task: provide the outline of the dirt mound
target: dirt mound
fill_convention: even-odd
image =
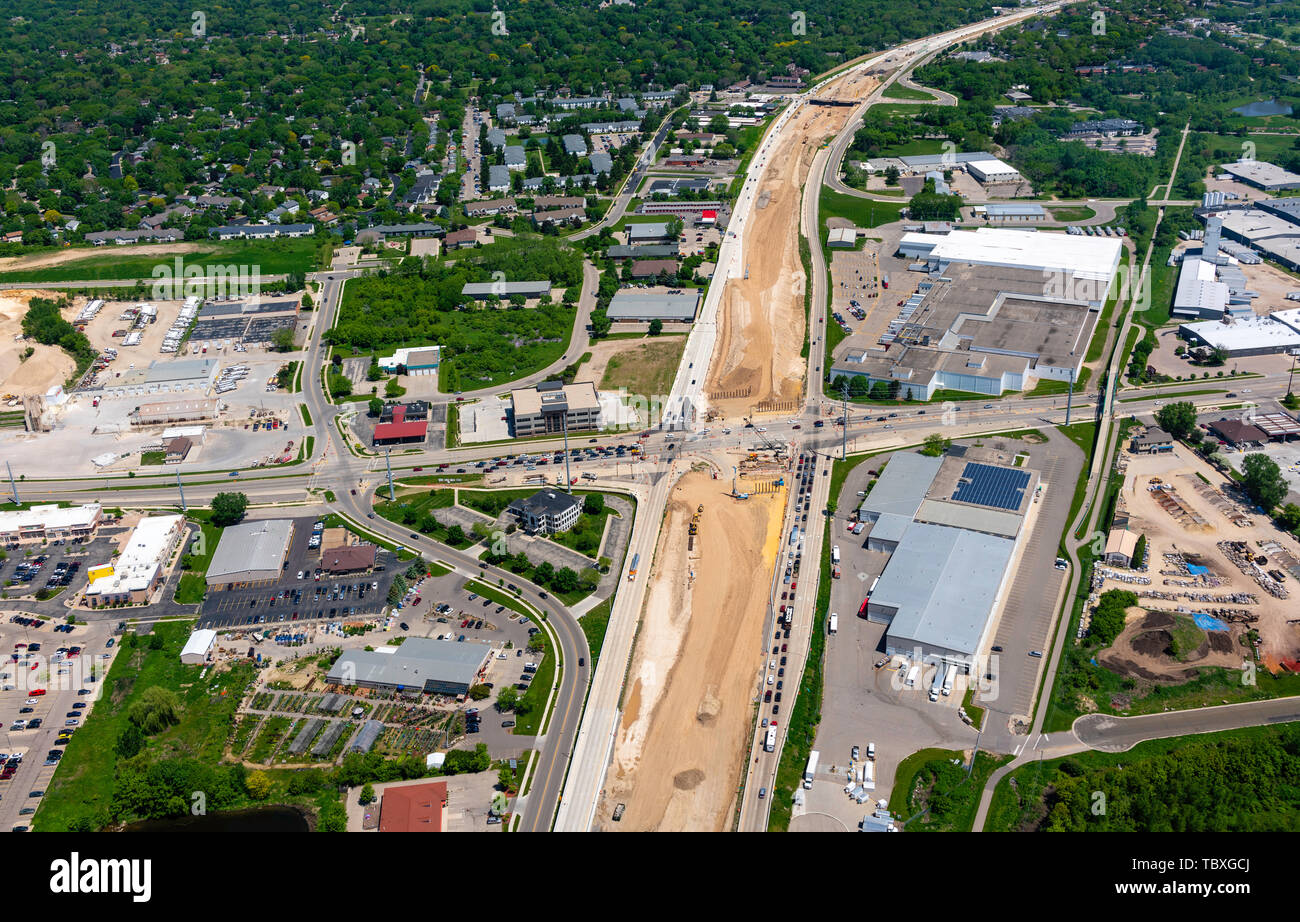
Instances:
[[[705,773],[699,769],[690,769],[678,773],[674,775],[673,782],[674,787],[679,790],[688,791],[693,790],[701,784],[705,779]]]
[[[722,702],[717,696],[717,686],[710,686],[706,691],[698,707],[696,718],[699,723],[705,726],[712,726],[716,720],[722,708]]]
[[[1144,632],[1136,637],[1131,644],[1134,651],[1147,656],[1157,657],[1170,654],[1173,637],[1168,631],[1159,630]]]
[[[1212,652],[1216,653],[1227,654],[1232,653],[1237,650],[1237,646],[1234,642],[1232,636],[1228,633],[1220,631],[1207,632],[1209,646]]]
[[[1152,612],[1148,612],[1139,624],[1139,630],[1150,630],[1171,629],[1175,624],[1175,619],[1173,614],[1169,612],[1157,611]]]

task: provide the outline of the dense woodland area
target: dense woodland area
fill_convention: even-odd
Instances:
[[[1243,832],[1300,830],[1300,725],[1292,723],[1239,734],[1223,734],[1147,744],[1117,756],[1089,753],[1050,764],[1046,772],[1033,764],[1014,773],[1020,807],[1011,829],[1064,832],[1094,831]]]
[[[667,0],[595,10],[584,0],[556,0],[507,6],[497,29],[488,0],[362,0],[344,5],[238,0],[198,13],[178,0],[96,0],[71,8],[30,0],[13,0],[0,27],[0,62],[8,97],[0,102],[0,184],[17,186],[5,199],[6,229],[23,228],[25,243],[50,243],[49,226],[75,214],[87,230],[136,226],[143,214],[157,213],[171,197],[216,183],[224,195],[240,196],[252,216],[263,215],[284,198],[255,191],[264,183],[315,191],[331,175],[330,198],[340,208],[358,206],[365,176],[396,177],[399,193],[415,180],[407,157],[428,151],[435,162],[444,155],[448,129],[458,128],[470,95],[497,98],[508,94],[626,92],[762,79],[795,67],[816,73],[870,50],[988,15],[991,4],[939,0],[879,10],[864,20],[855,0],[810,0],[795,22],[787,5],[768,0]],[[221,216],[197,220],[193,236],[201,237]],[[121,178],[110,176],[115,154],[138,153],[123,160]],[[155,199],[135,209],[142,190]]]

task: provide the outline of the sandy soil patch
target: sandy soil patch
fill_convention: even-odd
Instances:
[[[624,711],[600,815],[606,829],[722,830],[729,827],[737,784],[749,742],[763,625],[773,564],[778,550],[785,491],[737,503],[724,495],[727,482],[699,472],[687,474],[674,489],[661,535],[630,674]],[[688,522],[699,505],[704,504],[700,533],[689,550]],[[608,820],[617,803],[626,803],[626,812],[618,825]]]
[[[806,281],[799,255],[798,234],[802,190],[821,141],[840,132],[852,109],[806,106],[783,135],[784,140],[771,154],[755,206],[743,256],[750,277],[727,280],[720,305],[718,342],[705,388],[711,403],[723,417],[746,416],[760,403],[784,413],[794,408],[802,394],[806,362],[801,355],[806,323],[803,301]],[[824,90],[824,95],[861,100],[874,89],[878,81],[864,74],[846,75]]]
[[[177,255],[209,250],[211,246],[195,243],[171,243],[164,244],[66,248],[56,251],[13,257],[0,258],[0,272],[47,268],[72,262],[91,257],[110,254],[121,256]]]
[[[0,394],[30,395],[43,394],[52,386],[64,383],[75,371],[75,361],[59,348],[16,339],[22,332],[22,320],[28,309],[31,299],[37,297],[58,298],[60,293],[28,289],[0,290]],[[35,350],[32,356],[24,360],[21,355],[29,346]],[[64,310],[64,318],[71,320],[75,315],[75,309]]]

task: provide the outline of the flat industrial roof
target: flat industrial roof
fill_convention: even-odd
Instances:
[[[915,516],[918,522],[966,529],[1002,537],[1014,538],[1019,532],[1024,519],[1019,513],[980,507],[934,499],[927,499],[922,503]]]
[[[1300,175],[1268,162],[1253,160],[1244,160],[1231,163],[1223,164],[1224,171],[1236,177],[1266,186],[1273,185],[1300,184]]]
[[[1215,265],[1198,257],[1185,257],[1180,271],[1172,311],[1177,312],[1195,311],[1199,315],[1211,313],[1222,313],[1226,308],[1229,297],[1228,285],[1217,281]]]
[[[909,233],[903,236],[901,245],[931,246],[930,256],[941,261],[1029,269],[1060,271],[1072,278],[1111,279],[1119,263],[1122,244],[1119,238],[1102,238],[1006,228],[981,227],[973,231],[957,231],[944,235]]]
[[[914,452],[899,452],[892,456],[869,495],[864,499],[860,507],[861,517],[874,519],[887,514],[901,515],[910,520],[919,508],[943,462],[943,457],[930,457]]]
[[[1239,319],[1235,318],[1227,321],[1217,320],[1180,324],[1180,330],[1193,334],[1213,346],[1230,352],[1238,350],[1260,348],[1293,349],[1300,348],[1300,333],[1286,324],[1267,317],[1250,317]]]
[[[890,559],[872,595],[871,603],[897,609],[887,632],[893,642],[907,641],[970,655],[976,654],[1016,542],[1012,540],[944,526],[916,523],[909,528]]]
[[[220,582],[223,577],[250,571],[278,570],[281,566],[288,549],[292,530],[292,522],[286,518],[245,522],[225,528],[207,571],[207,582]]]
[[[61,508],[56,504],[48,504],[33,506],[25,510],[0,511],[0,531],[14,531],[24,528],[42,526],[48,529],[55,529],[77,527],[88,527],[100,515],[101,505],[92,503],[65,508]]]

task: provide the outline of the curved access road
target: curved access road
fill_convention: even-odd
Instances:
[[[1300,696],[1289,697],[1181,711],[1126,717],[1097,714],[1083,715],[1074,722],[1072,730],[1081,747],[1112,753],[1123,752],[1142,742],[1157,739],[1230,730],[1269,724],[1300,721]]]

